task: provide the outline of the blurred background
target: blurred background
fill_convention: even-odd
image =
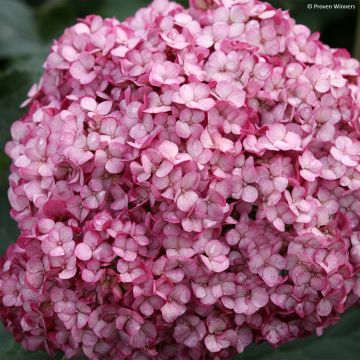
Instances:
[[[60,36],[65,28],[75,23],[76,19],[94,13],[106,17],[116,17],[121,20],[131,15],[139,8],[148,5],[151,0],[0,0],[0,255],[3,254],[9,244],[15,241],[18,233],[16,226],[9,216],[9,206],[7,198],[9,159],[4,155],[3,148],[9,137],[10,124],[20,117],[23,111],[19,106],[25,99],[27,92],[31,85],[39,79],[42,71],[42,65],[49,50],[52,40]],[[295,341],[275,349],[265,344],[251,346],[235,359],[243,360],[252,359],[261,360],[360,360],[360,309],[353,309],[344,315],[338,325],[326,331],[322,337],[313,337]],[[345,48],[355,57],[360,58],[360,0],[269,0],[275,6],[290,10],[290,14],[300,23],[306,24],[314,31],[321,31],[321,40],[333,47]],[[48,355],[43,353],[29,353],[22,350],[0,326],[0,360],[42,360],[49,359]],[[356,10],[328,10],[308,9],[309,4],[344,4],[356,6]],[[188,0],[176,0],[186,6]],[[62,359],[62,353],[55,358]]]

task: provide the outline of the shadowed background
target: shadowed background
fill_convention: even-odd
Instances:
[[[26,94],[31,85],[38,80],[42,72],[42,65],[49,50],[52,39],[59,37],[67,26],[74,24],[77,18],[94,13],[107,17],[116,17],[121,20],[133,14],[139,8],[148,5],[151,0],[0,0],[0,255],[4,253],[9,244],[15,241],[18,233],[15,223],[10,218],[7,197],[9,160],[3,152],[4,144],[9,140],[11,123],[20,117],[23,111],[18,107],[26,99]],[[268,344],[250,345],[236,360],[356,360],[360,358],[360,309],[353,309],[344,315],[338,325],[326,331],[324,336],[297,340],[273,350]],[[290,10],[290,14],[300,23],[306,24],[314,31],[320,31],[322,41],[333,47],[346,48],[355,57],[360,58],[360,0],[269,0],[275,6]],[[44,353],[29,353],[21,349],[4,330],[0,324],[0,360],[44,360],[50,357]],[[330,10],[308,9],[308,4],[356,4],[356,10]],[[186,6],[187,0],[176,0]],[[55,358],[62,359],[62,353]]]

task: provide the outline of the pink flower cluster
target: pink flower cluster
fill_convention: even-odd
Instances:
[[[83,354],[90,359],[229,359],[252,342],[266,340],[274,346],[314,332],[320,335],[324,329],[338,321],[341,313],[358,302],[360,295],[360,64],[344,50],[330,49],[304,26],[296,24],[289,14],[257,0],[192,0],[188,10],[166,0],[157,0],[124,22],[91,15],[70,28],[53,45],[41,80],[29,91],[28,112],[11,127],[12,140],[5,148],[12,160],[9,195],[13,215],[22,233],[0,261],[0,319],[22,345],[29,350],[63,351],[67,358]]]

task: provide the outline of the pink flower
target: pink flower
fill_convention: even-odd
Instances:
[[[102,339],[112,338],[116,332],[116,325],[115,325],[117,313],[116,309],[110,305],[102,305],[104,306],[99,306],[96,310],[92,311],[89,317],[88,321],[89,327],[95,334],[99,340]]]
[[[137,255],[138,245],[136,241],[132,238],[125,235],[121,235],[119,234],[116,238],[114,244],[113,250],[115,254],[126,261],[133,261],[136,259]]]
[[[197,202],[195,210],[196,215],[207,220],[218,221],[222,220],[223,216],[227,212],[228,208],[225,198],[219,193],[215,191],[209,193],[207,198]]]
[[[88,114],[91,118],[97,115],[104,116],[108,114],[111,110],[112,105],[112,101],[104,101],[98,104],[93,97],[85,97],[83,98],[82,98],[80,103],[83,109],[89,111]]]
[[[240,108],[244,103],[246,95],[242,88],[231,83],[226,81],[222,81],[218,82],[215,88],[215,96],[219,98],[221,100],[230,102],[233,105]]]
[[[68,227],[61,223],[56,223],[49,233],[42,241],[42,249],[44,253],[54,257],[59,256],[67,256],[72,255],[75,247],[75,243],[73,240],[73,233],[70,227]]]
[[[92,152],[87,149],[87,139],[84,135],[80,134],[75,137],[75,138],[71,146],[66,147],[64,151],[64,156],[67,158],[72,162],[80,166],[84,164],[88,161],[92,159],[93,159],[94,155]]]
[[[42,261],[42,259],[38,257],[34,257],[30,259],[29,259],[26,265],[26,282],[31,286],[38,289],[42,286],[45,278],[46,272],[50,270],[50,265],[46,257],[44,257]]]
[[[179,235],[173,235],[171,236],[169,235],[165,237],[163,245],[166,250],[166,254],[169,258],[171,257],[182,256],[187,258],[191,258],[195,253],[194,249],[192,248],[193,242],[187,237]]]
[[[340,182],[340,183],[342,186],[347,187],[351,190],[356,190],[360,189],[360,174],[356,169],[352,168],[348,168],[345,174],[341,177]]]
[[[177,324],[174,329],[174,339],[179,343],[183,343],[188,347],[192,348],[196,347],[199,342],[203,339],[206,333],[206,327],[203,321],[197,316],[192,315],[187,317],[181,318],[177,321]]]
[[[334,159],[332,155],[328,155],[330,156],[319,159],[322,163],[321,177],[324,179],[329,180],[335,180],[341,178],[346,172],[346,166],[342,164],[342,163]]]
[[[296,25],[293,30],[294,32],[294,36],[289,38],[287,45],[290,53],[294,55],[298,61],[303,62],[314,62],[314,58],[317,51],[318,44],[313,40],[317,40],[313,37],[315,36],[310,36],[310,30],[306,26],[300,25]]]
[[[296,214],[295,214],[291,212],[289,207],[286,203],[280,202],[273,206],[264,206],[264,207],[263,211],[266,217],[273,225],[278,231],[285,231],[285,225],[289,225],[294,223],[296,219]],[[259,211],[259,216],[263,212]]]
[[[212,317],[208,320],[208,324],[209,334],[205,338],[205,345],[208,350],[212,353],[217,352],[224,348],[226,348],[231,344],[227,339],[223,339],[223,334],[226,329],[226,323],[224,319]]]
[[[201,259],[205,265],[208,269],[214,272],[222,272],[229,267],[229,261],[226,255],[227,255],[229,250],[226,245],[221,244],[218,240],[210,240],[205,247],[205,255],[201,255]]]
[[[204,147],[204,148],[218,150],[222,152],[223,153],[233,153],[234,151],[234,144],[231,140],[224,137],[217,131],[213,129],[211,129],[211,131],[204,130],[201,134],[200,139]]]
[[[125,283],[130,282],[130,283],[136,280],[138,281],[141,279],[147,278],[145,269],[140,260],[139,260],[131,262],[124,261],[126,260],[119,259],[117,263],[117,270],[119,274],[119,280]]]
[[[205,116],[203,112],[198,110],[193,110],[186,108],[180,111],[179,119],[176,123],[175,129],[178,136],[182,138],[188,138],[192,135],[194,139],[195,134],[198,134],[202,132],[203,128],[201,124],[204,120]]]
[[[283,173],[285,169],[283,162],[284,159],[278,158],[271,163],[269,168],[263,166],[256,169],[259,175],[259,184],[262,194],[267,200],[267,205],[273,206],[277,204],[281,199],[281,195],[287,187],[288,183],[288,177]]]
[[[90,313],[91,313],[91,309],[85,302],[80,300],[76,305],[76,310],[74,313],[70,314],[66,314],[62,313],[61,319],[63,320],[65,325],[67,329],[71,329],[75,327],[78,329],[82,329],[87,325]]]
[[[352,235],[351,240],[352,247],[351,250],[351,255],[357,265],[358,264],[360,263],[360,236],[359,232],[356,232]]]
[[[261,287],[253,287],[250,291],[242,286],[238,285],[236,288],[236,291],[234,295],[230,297],[223,297],[222,302],[225,307],[229,309],[233,309],[235,313],[240,314],[251,315],[267,304],[269,300],[269,297],[265,289]]]
[[[297,187],[292,191],[291,196],[289,191],[285,191],[285,196],[288,202],[290,209],[296,217],[296,221],[300,223],[306,223],[310,222],[313,218],[316,212],[318,206],[315,200],[310,198],[306,198],[305,194],[306,190],[301,187]]]
[[[182,315],[186,312],[186,305],[190,300],[191,296],[191,292],[186,286],[182,285],[177,285],[174,289],[169,295],[168,299],[164,306],[162,306],[161,311],[163,319],[167,322],[172,322],[178,317]]]
[[[81,260],[86,261],[90,260],[93,256],[93,252],[99,244],[101,240],[99,234],[92,230],[88,230],[84,235],[83,242],[81,242],[76,245],[75,252],[76,257]]]
[[[66,290],[59,288],[54,288],[51,292],[51,298],[54,303],[54,310],[59,316],[66,315],[71,315],[75,313],[76,311],[76,307],[77,297],[74,291]]]
[[[305,180],[309,181],[313,181],[317,178],[316,177],[320,176],[322,168],[322,163],[314,157],[310,150],[306,150],[303,154],[303,155],[299,157],[299,163],[302,169],[301,171],[300,169],[300,174]]]
[[[278,344],[282,342],[286,339],[289,338],[290,329],[289,325],[277,319],[275,319],[270,322],[264,325],[262,331],[268,341],[272,344]]]
[[[337,160],[346,166],[354,166],[358,165],[359,158],[360,154],[360,142],[354,142],[349,138],[345,136],[338,136],[335,141],[335,145],[330,150],[331,155]]]
[[[279,274],[279,271],[284,269],[286,264],[285,259],[281,255],[277,254],[271,254],[271,247],[261,247],[258,254],[252,256],[249,262],[249,268],[251,272],[259,274],[268,286],[272,287],[278,283],[281,278]]]
[[[223,296],[230,296],[234,294],[235,294],[236,289],[235,280],[235,275],[231,273],[220,273],[220,274],[213,276],[209,281],[209,285],[211,288],[212,295],[217,298],[221,298]]]
[[[91,283],[95,283],[99,281],[102,278],[104,271],[100,266],[100,262],[96,260],[89,260],[86,264],[86,268],[82,269],[81,277],[84,282]]]
[[[96,75],[96,72],[92,70],[94,66],[95,62],[95,60],[93,56],[89,54],[85,53],[80,55],[77,59],[71,66],[69,70],[71,75],[74,77],[72,78],[79,80],[81,84],[87,84],[91,82],[95,79]]]
[[[167,62],[154,64],[149,75],[149,80],[151,84],[155,86],[168,85],[178,85],[184,81],[183,77],[179,76],[180,71],[180,67],[178,65],[168,61]]]
[[[266,139],[261,145],[269,150],[301,150],[301,137],[297,133],[287,130],[286,126],[279,124],[275,124],[270,127],[266,134]]]
[[[215,102],[212,98],[208,97],[210,94],[210,88],[206,85],[202,83],[193,83],[187,84],[181,86],[178,93],[174,94],[174,102],[179,104],[183,104],[190,108],[195,109],[204,110],[202,111],[207,111],[212,108],[215,104]]]
[[[195,172],[190,172],[185,175],[182,179],[180,183],[180,188],[175,196],[176,198],[176,204],[179,210],[186,212],[190,211],[195,205],[198,199],[198,194],[193,190],[191,190],[198,181],[197,176]]]
[[[211,158],[213,154],[211,150],[209,149],[204,148],[203,144],[202,144],[201,140],[192,138],[188,140],[187,145],[187,151],[192,158],[194,162],[196,162],[198,166],[199,170],[205,169],[204,168],[206,163],[208,163]]]
[[[217,50],[210,55],[207,62],[205,66],[206,75],[209,79],[218,81],[225,80],[231,81],[232,79],[236,78],[236,75],[239,69],[240,59],[240,54],[232,50],[229,54],[225,54],[224,52]]]
[[[236,173],[233,179],[233,188],[232,193],[235,198],[240,198],[244,201],[251,203],[255,202],[258,197],[258,191],[255,185],[257,182],[258,176],[257,171],[253,164],[252,158],[249,158],[243,167],[239,170],[239,174]]]
[[[88,209],[95,209],[99,208],[102,204],[104,200],[106,193],[106,192],[102,187],[103,185],[99,179],[93,179],[89,182],[89,186],[83,186],[80,191],[80,195],[83,200],[83,205]]]
[[[3,296],[2,301],[4,305],[4,306],[9,307],[16,306],[20,306],[22,305],[21,294],[21,284],[15,276],[5,280],[1,285],[1,289],[4,295]]]

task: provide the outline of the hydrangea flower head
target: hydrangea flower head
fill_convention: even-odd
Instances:
[[[191,0],[188,10],[167,0],[157,0],[123,22],[91,15],[66,30],[52,46],[40,82],[29,91],[28,112],[11,127],[12,140],[6,145],[6,152],[12,160],[9,193],[12,215],[22,232],[0,261],[0,319],[27,350],[45,349],[50,355],[62,350],[67,358],[84,355],[90,359],[229,359],[254,341],[266,341],[275,346],[322,330],[336,323],[344,311],[359,302],[360,292],[360,64],[344,50],[331,49],[305,26],[296,24],[288,13],[258,0]]]

